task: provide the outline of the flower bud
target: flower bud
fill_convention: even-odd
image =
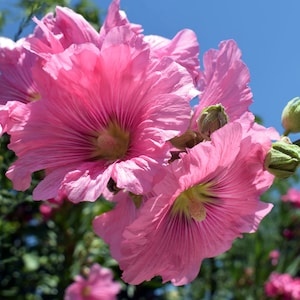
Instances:
[[[282,125],[285,130],[285,136],[289,133],[295,133],[300,132],[300,99],[299,97],[295,97],[287,103],[287,104],[283,110],[281,118]]]
[[[223,126],[228,123],[228,117],[223,106],[220,104],[216,104],[218,105],[213,105],[208,107],[203,110],[198,120],[197,119],[198,129],[200,133],[205,139],[209,139],[210,135],[215,131]]]
[[[271,149],[267,154],[264,165],[267,170],[272,174],[279,178],[287,178],[295,173],[299,165],[300,161],[300,147],[296,145],[288,143],[284,141],[278,141],[273,144]]]
[[[188,129],[184,134],[175,137],[170,140],[173,146],[181,150],[185,150],[187,148],[191,148],[193,147],[202,141],[202,139],[199,134],[195,131]]]

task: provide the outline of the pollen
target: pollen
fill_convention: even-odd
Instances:
[[[102,129],[98,134],[93,140],[94,150],[92,154],[92,159],[101,159],[109,161],[115,161],[121,159],[125,157],[129,147],[130,140],[130,136],[129,132],[121,128],[116,121],[110,121],[106,128]]]

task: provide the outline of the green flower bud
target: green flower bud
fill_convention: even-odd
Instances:
[[[295,133],[300,132],[300,98],[296,97],[289,101],[283,110],[281,118],[282,125],[285,130],[285,135],[289,134],[290,133]]]
[[[218,105],[213,105],[208,107],[203,110],[198,120],[197,119],[198,129],[200,133],[205,139],[209,139],[210,135],[215,131],[223,126],[228,123],[228,117],[223,106],[220,104],[216,104]]]
[[[272,174],[279,178],[287,178],[295,173],[300,163],[300,147],[282,140],[283,141],[278,141],[273,144],[271,149],[268,153],[266,157],[264,165],[267,170]]]

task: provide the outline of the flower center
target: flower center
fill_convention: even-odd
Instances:
[[[36,92],[33,92],[28,94],[30,95],[28,100],[31,102],[33,102],[39,100],[40,100],[41,96],[40,94]]]
[[[117,122],[111,121],[106,128],[102,130],[94,140],[93,143],[95,148],[92,154],[92,159],[101,159],[110,161],[114,161],[123,158],[126,154],[129,148],[130,136],[129,132],[123,129],[119,126]]]
[[[81,292],[82,297],[84,298],[89,296],[91,291],[91,287],[89,286],[84,286]]]
[[[212,183],[207,184],[200,184],[192,187],[182,192],[176,199],[173,205],[172,210],[172,214],[175,215],[186,216],[184,217],[192,218],[196,221],[203,221],[206,217],[206,212],[205,203],[210,203],[215,201],[213,194],[208,190]]]

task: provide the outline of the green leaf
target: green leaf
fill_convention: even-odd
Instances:
[[[22,258],[25,266],[25,270],[28,271],[34,271],[38,269],[40,265],[38,256],[36,254],[32,253],[25,253]]]

